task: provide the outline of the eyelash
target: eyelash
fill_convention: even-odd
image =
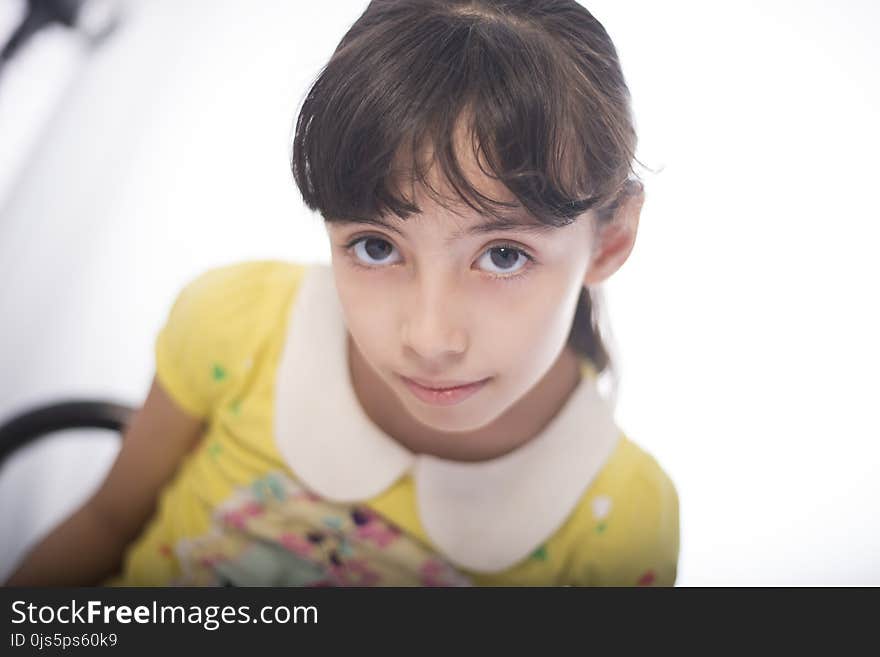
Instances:
[[[507,243],[489,245],[483,253],[485,253],[492,249],[500,248],[509,249],[523,255],[528,261],[526,265],[517,273],[508,275],[502,275],[487,273],[490,278],[503,282],[517,282],[528,274],[536,260],[533,256],[522,248],[513,244]],[[380,235],[369,234],[356,236],[343,245],[344,248],[350,260],[355,266],[368,270],[382,269],[382,266],[375,266],[367,265],[361,262],[353,255],[351,251],[355,245],[364,240],[372,238],[379,239],[391,243],[388,239]]]

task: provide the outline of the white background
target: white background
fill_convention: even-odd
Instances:
[[[875,38],[880,12],[875,2],[788,1],[723,3],[602,0],[584,3],[604,25],[616,44],[632,95],[640,141],[638,158],[658,174],[641,171],[648,191],[635,251],[604,289],[621,379],[617,420],[632,439],[654,455],[677,485],[681,506],[679,585],[880,585],[880,424],[877,419],[878,243],[877,175],[880,46]],[[304,209],[286,164],[293,122],[304,92],[366,3],[334,0],[314,10],[305,3],[233,0],[131,0],[122,29],[103,47],[92,52],[72,33],[59,29],[35,39],[0,77],[0,419],[39,403],[74,397],[142,402],[153,372],[153,340],[180,285],[208,267],[253,257],[325,262],[330,257],[319,217]],[[105,432],[65,432],[16,455],[0,473],[0,577],[9,573],[25,550],[97,486],[116,453],[117,440]],[[24,2],[0,3],[0,38],[8,34]]]

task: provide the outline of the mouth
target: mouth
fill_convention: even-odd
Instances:
[[[422,380],[416,380],[398,375],[411,392],[422,402],[433,405],[444,406],[457,404],[470,397],[481,389],[492,377],[472,382],[429,382]]]
[[[401,375],[401,377],[414,383],[424,388],[434,390],[447,390],[457,388],[465,387],[479,383],[487,379],[468,381],[460,380],[456,381],[452,380],[434,381],[413,377],[405,377]]]

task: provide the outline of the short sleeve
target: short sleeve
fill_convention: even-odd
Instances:
[[[289,288],[290,275],[300,270],[284,262],[267,260],[238,262],[208,269],[186,283],[178,293],[154,342],[156,376],[165,391],[184,411],[197,418],[207,418],[226,388],[242,375],[243,363],[247,363],[261,334],[271,327],[277,308],[269,302],[275,297],[271,292]]]
[[[210,319],[214,313],[212,303],[216,303],[214,286],[218,283],[215,272],[210,270],[189,281],[178,293],[164,323],[155,340],[156,377],[169,396],[185,411],[194,417],[205,418],[209,413],[212,395],[210,335]]]
[[[599,567],[598,580],[599,585],[622,586],[673,586],[676,580],[679,551],[679,505],[677,491],[672,481],[652,457],[635,470],[627,485],[618,517],[622,526],[617,550]]]
[[[585,586],[673,586],[677,577],[679,550],[679,503],[677,491],[672,481],[652,456],[639,450],[640,457],[629,472],[612,489],[600,491],[588,500],[590,508],[589,522],[583,522],[583,531],[573,559],[572,584]]]

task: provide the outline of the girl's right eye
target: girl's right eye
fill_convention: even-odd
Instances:
[[[379,237],[371,236],[364,236],[351,241],[347,246],[348,249],[353,249],[355,256],[359,264],[368,265],[379,265],[390,264],[388,257],[394,251],[394,247],[386,240]]]

